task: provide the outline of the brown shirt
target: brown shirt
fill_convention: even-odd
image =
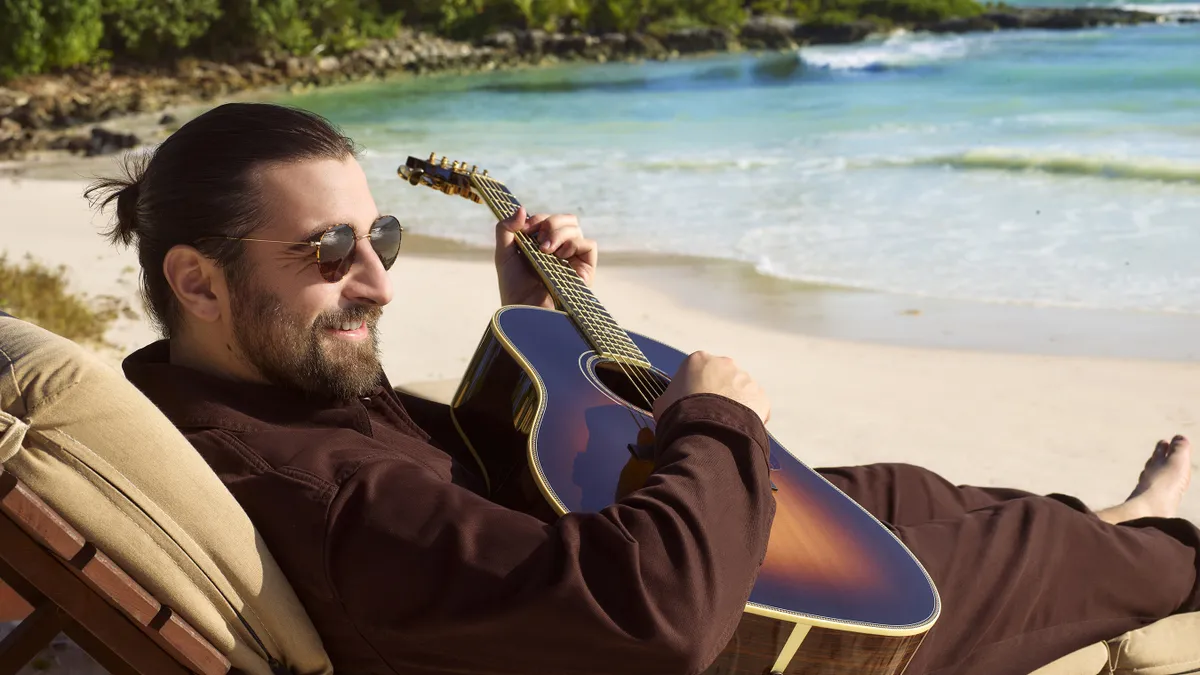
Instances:
[[[247,511],[310,614],[338,673],[345,675],[397,673],[645,674],[696,673],[712,661],[731,638],[764,556],[774,508],[768,476],[765,428],[751,409],[716,395],[693,395],[676,402],[657,423],[656,471],[645,487],[597,513],[571,513],[550,524],[489,502],[477,469],[454,432],[446,406],[394,392],[386,383],[368,397],[346,401],[318,400],[288,389],[224,380],[169,363],[169,345],[164,340],[140,350],[124,361],[125,374],[183,431]]]

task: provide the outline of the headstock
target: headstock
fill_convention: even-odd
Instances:
[[[477,166],[473,166],[468,170],[465,162],[451,161],[444,156],[439,161],[435,153],[431,153],[428,161],[410,156],[404,164],[396,170],[399,176],[414,186],[423,185],[443,192],[447,194],[461,196],[477,203],[484,203],[483,199],[473,190],[472,177],[477,175],[489,178],[486,170],[477,174]]]

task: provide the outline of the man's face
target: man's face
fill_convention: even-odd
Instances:
[[[363,395],[379,384],[381,372],[377,338],[377,320],[393,294],[386,272],[365,238],[356,243],[354,263],[347,274],[337,282],[326,281],[317,269],[314,247],[247,242],[241,272],[229,275],[228,283],[233,335],[245,359],[269,382],[327,396],[350,398]],[[266,224],[249,235],[258,239],[302,242],[312,240],[330,226],[347,222],[361,238],[380,215],[360,165],[351,157],[343,161],[315,160],[265,167],[259,174]]]

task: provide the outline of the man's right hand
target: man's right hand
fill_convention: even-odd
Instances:
[[[691,394],[706,393],[721,395],[744,405],[754,411],[765,424],[770,418],[770,403],[765,393],[753,379],[730,358],[712,355],[702,351],[691,353],[680,366],[666,390],[653,404],[653,414],[657,420],[676,401]]]

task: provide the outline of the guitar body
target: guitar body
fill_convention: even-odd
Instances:
[[[940,611],[939,598],[928,575],[907,549],[882,524],[771,438],[771,474],[777,505],[768,552],[735,635],[706,674],[763,675],[770,673],[822,675],[888,675],[902,672]],[[641,401],[609,359],[598,356],[566,313],[516,305],[502,309],[493,317],[452,404],[455,423],[484,469],[494,501],[552,522],[568,511],[599,511],[639,484],[649,470],[649,463],[635,458],[629,447],[638,443],[641,427],[622,401]],[[674,373],[687,355],[646,337],[628,333],[654,369],[664,377]]]

